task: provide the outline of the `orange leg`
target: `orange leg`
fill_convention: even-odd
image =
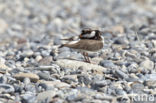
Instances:
[[[83,57],[84,55],[85,62],[91,63],[88,56],[88,53],[83,52]]]
[[[86,54],[88,63],[91,63],[87,52]]]
[[[86,54],[87,53],[83,52],[83,57],[84,55],[85,62],[87,62]]]

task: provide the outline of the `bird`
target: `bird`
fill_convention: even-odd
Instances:
[[[100,51],[103,47],[104,43],[104,37],[103,39],[102,34],[100,30],[96,29],[93,29],[87,28],[82,30],[80,35],[78,37],[74,36],[76,37],[71,37],[67,39],[63,39],[61,40],[65,40],[69,41],[69,43],[63,44],[59,46],[59,48],[66,47],[79,51],[84,56],[85,62],[90,63],[91,63],[89,58],[88,55],[89,52],[96,52]]]

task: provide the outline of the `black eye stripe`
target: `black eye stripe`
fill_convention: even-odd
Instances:
[[[91,34],[91,32],[95,31],[96,36],[97,35],[101,35],[101,31],[97,30],[85,29],[83,29],[81,33],[82,35]]]
[[[83,35],[88,34],[89,34],[93,31],[82,31],[82,33]]]

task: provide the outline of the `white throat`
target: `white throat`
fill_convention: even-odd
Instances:
[[[104,44],[104,38],[105,37],[101,36],[103,44]]]
[[[86,34],[82,36],[84,37],[91,38],[95,36],[95,31],[92,31],[91,34]]]

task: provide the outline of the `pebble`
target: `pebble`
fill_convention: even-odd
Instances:
[[[96,65],[100,64],[100,62],[104,59],[100,57],[93,57],[91,60],[91,62],[94,64],[98,64]]]
[[[4,19],[0,18],[0,26],[1,30],[0,28],[0,34],[4,33],[7,29],[8,28],[8,24],[7,23]]]
[[[0,69],[8,69],[8,68],[5,64],[6,60],[4,58],[0,58]]]
[[[117,95],[126,95],[127,94],[124,90],[120,89],[116,89],[115,91]]]
[[[67,101],[71,102],[72,101],[79,101],[84,99],[85,98],[82,93],[81,95],[74,94],[67,96],[66,100],[67,98]]]
[[[40,103],[47,102],[51,101],[52,97],[54,97],[56,94],[56,92],[52,90],[50,90],[42,92],[37,95],[37,103]]]
[[[27,85],[31,83],[31,80],[28,78],[24,78],[23,82],[24,82],[25,85]]]
[[[154,65],[153,61],[152,61],[148,59],[146,60],[144,60],[144,61],[140,63],[140,68],[146,69],[149,70],[153,70],[154,66]]]
[[[101,88],[108,85],[110,83],[108,81],[104,80],[102,81],[96,81],[93,83],[92,84],[92,88],[95,89]]]
[[[35,58],[38,63],[41,59],[42,61],[42,56],[38,55],[39,56],[35,56],[37,57]]]
[[[0,75],[0,83],[7,83],[7,79],[8,80],[6,76]]]
[[[19,80],[24,80],[24,78],[28,78],[33,82],[37,82],[39,80],[39,76],[35,74],[31,73],[17,73],[19,74],[15,74],[14,77],[15,78]]]
[[[126,79],[130,78],[129,77],[128,75],[120,70],[115,70],[116,75],[121,78]]]
[[[70,84],[73,82],[77,82],[78,81],[77,76],[78,75],[65,75],[62,79],[62,81]]]
[[[107,68],[114,68],[115,66],[113,62],[109,60],[102,60],[101,62],[100,60],[100,65]]]
[[[143,84],[138,82],[135,82],[131,84],[131,87],[134,93],[142,93],[143,89],[144,89],[144,85]]]
[[[50,87],[63,88],[69,88],[71,86],[69,84],[62,82],[61,82],[57,80],[55,81],[40,81],[40,83],[42,83],[46,85],[48,86],[46,87]]]
[[[51,56],[50,56],[43,58],[39,60],[39,64],[42,65],[50,65],[53,59]]]
[[[37,102],[35,94],[34,94],[30,92],[26,92],[25,94],[21,95],[21,99],[23,100],[20,100],[24,103],[30,103],[35,102],[33,103]]]
[[[13,86],[8,84],[0,84],[0,93],[13,93],[15,90]]]
[[[107,69],[101,66],[96,65],[83,62],[79,61],[70,60],[64,59],[59,59],[61,60],[57,60],[56,63],[58,65],[63,68],[70,68],[74,70],[80,68],[78,67],[83,66],[85,69],[98,71],[100,73],[106,72]]]
[[[138,64],[136,63],[130,63],[130,64],[127,69],[128,69],[128,72],[133,73],[137,73],[138,72],[137,67],[138,69]]]
[[[60,67],[58,65],[54,64],[50,65],[52,66],[40,66],[36,68],[36,70],[47,71],[51,71],[53,73],[60,73]]]
[[[87,86],[91,84],[91,78],[87,75],[80,74],[82,75],[78,75],[77,79],[78,77],[78,82],[83,85],[84,84]]]
[[[151,80],[153,79],[149,80],[148,80],[143,83],[150,88],[154,89],[155,87],[156,89],[156,80]]]
[[[50,52],[46,50],[42,50],[41,53],[42,56],[44,57],[48,57],[50,54]]]
[[[31,50],[27,50],[23,52],[22,55],[24,57],[28,57],[32,56],[34,52]]]
[[[115,44],[128,44],[129,42],[126,38],[121,36],[122,37],[119,37],[115,38],[114,43]]]
[[[48,80],[52,80],[52,79],[49,73],[40,72],[37,74],[40,78],[41,79]]]

